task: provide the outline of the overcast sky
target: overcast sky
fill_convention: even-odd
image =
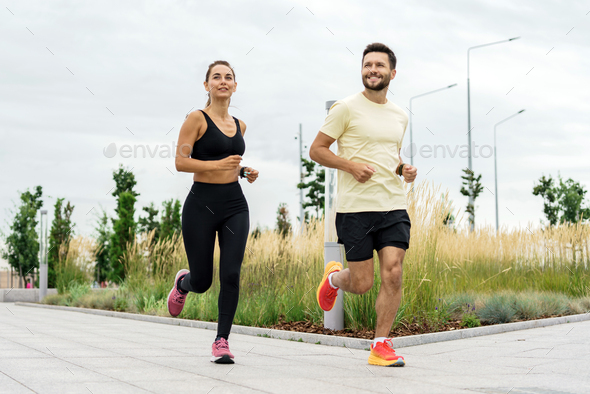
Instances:
[[[0,11],[0,137],[1,186],[0,191],[0,226],[4,232],[19,191],[43,185],[45,207],[52,217],[56,198],[63,197],[75,204],[73,217],[76,234],[92,234],[100,206],[113,216],[116,202],[109,192],[115,186],[111,174],[121,163],[136,173],[138,197],[137,212],[152,202],[159,206],[166,198],[184,200],[192,183],[192,174],[176,172],[171,154],[186,113],[204,106],[206,98],[202,84],[208,63],[223,58],[234,66],[238,85],[229,113],[247,122],[245,164],[261,171],[255,184],[241,183],[249,204],[252,225],[274,226],[278,203],[287,202],[293,221],[298,214],[298,141],[294,139],[301,122],[305,145],[310,145],[325,119],[325,101],[344,98],[363,90],[359,67],[364,46],[375,41],[390,45],[398,59],[397,73],[387,98],[408,111],[410,97],[457,83],[456,87],[413,100],[414,139],[419,153],[414,158],[419,180],[428,180],[447,189],[457,208],[463,208],[468,199],[460,194],[462,168],[467,166],[463,145],[467,144],[467,48],[519,36],[519,40],[474,50],[470,57],[472,137],[477,148],[472,170],[483,175],[484,192],[477,201],[476,225],[495,224],[493,141],[493,125],[524,108],[525,112],[499,126],[497,139],[500,223],[513,228],[542,220],[542,199],[531,194],[535,181],[543,175],[571,177],[590,189],[589,127],[590,99],[590,3],[581,1],[416,1],[359,1],[293,1],[159,2],[3,1]],[[155,156],[138,148],[136,158],[121,157],[121,145],[144,146]],[[116,157],[105,157],[104,149],[114,142]],[[440,144],[436,159],[424,152]],[[409,146],[409,129],[403,145]]]

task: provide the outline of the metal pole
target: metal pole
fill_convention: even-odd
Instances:
[[[303,182],[303,176],[302,153],[302,125],[300,122],[299,127],[299,160],[300,178],[300,182]],[[299,191],[300,199],[300,223],[301,229],[302,231],[305,221],[303,205],[303,189],[300,188],[300,193]]]
[[[499,221],[498,204],[498,200],[497,171],[497,167],[496,146],[496,128],[497,124],[495,125],[494,126],[494,160],[495,182],[495,195],[496,225],[496,231],[498,234],[499,228]]]
[[[324,195],[325,201],[325,231],[324,254],[324,266],[333,261],[344,263],[344,259],[345,255],[343,245],[336,242],[336,235],[333,229],[335,221],[335,198],[337,183],[337,169],[326,168],[325,185],[325,191]],[[333,330],[342,330],[344,326],[343,295],[343,291],[338,289],[338,295],[334,307],[329,311],[324,313],[324,327]],[[326,110],[327,112],[336,101],[326,101]]]
[[[412,150],[411,152],[412,152],[410,159],[411,159],[411,164],[413,167],[413,156],[416,154],[413,150],[414,147],[413,142],[413,133],[412,128],[413,124],[412,117],[413,114],[412,109],[412,100],[416,98],[430,94],[456,86],[458,85],[456,83],[446,87],[438,89],[422,94],[410,98],[409,106],[410,116],[409,114],[410,132],[410,146]]]
[[[411,98],[409,103],[409,107],[410,115],[409,113],[410,133],[410,153],[411,151],[410,162],[413,167],[413,159],[414,153],[413,149],[414,149],[413,141],[413,137],[412,124],[413,126],[412,117],[412,99],[414,98]]]
[[[39,279],[39,303],[47,295],[48,279],[47,252],[46,253],[47,245],[47,210],[41,210],[41,231],[42,243],[43,247],[40,247],[40,252]],[[43,215],[46,219],[45,233],[45,237],[43,237]]]
[[[496,231],[498,234],[499,228],[499,218],[498,201],[498,197],[497,174],[497,170],[496,147],[496,127],[500,124],[525,111],[525,109],[523,109],[518,112],[499,122],[494,125],[494,159],[495,181],[495,197],[496,219]]]
[[[489,46],[501,43],[509,42],[521,38],[519,37],[515,37],[510,39],[475,46],[468,48],[467,55],[467,88],[468,110],[468,167],[469,171],[473,174],[472,167],[472,159],[471,136],[472,127],[471,129],[470,103],[470,86],[469,63],[469,58],[470,50],[482,47]],[[472,212],[470,215],[470,231],[474,231],[474,216]],[[472,189],[472,184],[470,184],[470,189],[469,204],[473,205],[474,201],[472,197],[473,190]]]

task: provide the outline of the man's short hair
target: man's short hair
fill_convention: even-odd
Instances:
[[[367,46],[364,50],[362,60],[362,64],[364,64],[364,58],[367,53],[374,52],[379,52],[387,54],[389,59],[391,69],[394,70],[396,67],[397,60],[395,55],[393,51],[389,47],[384,44],[380,43],[372,43]]]

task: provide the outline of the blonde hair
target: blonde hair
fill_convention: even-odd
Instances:
[[[230,68],[231,71],[235,81],[235,73],[233,69],[230,64],[226,61],[222,60],[218,60],[211,63],[208,67],[208,68],[205,81],[208,82],[212,68],[217,65],[224,65]],[[208,107],[211,103],[210,93],[208,91],[208,99],[206,104],[205,107]]]

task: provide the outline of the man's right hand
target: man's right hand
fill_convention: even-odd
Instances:
[[[363,183],[370,179],[372,175],[377,171],[373,166],[367,164],[361,163],[351,162],[351,170],[350,172],[358,182]]]
[[[220,170],[232,170],[237,169],[242,159],[243,158],[239,155],[234,155],[230,156],[227,156],[229,157],[217,161],[217,169]]]

